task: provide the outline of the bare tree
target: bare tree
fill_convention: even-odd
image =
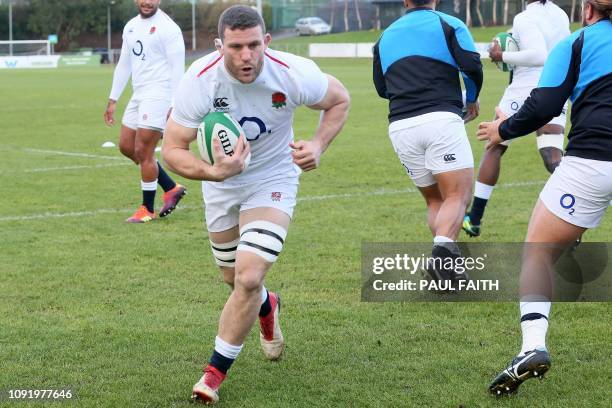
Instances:
[[[332,0],[331,3],[330,21],[329,22],[332,31],[333,31],[334,21],[335,21],[335,17],[336,1]]]
[[[471,7],[471,0],[466,0],[466,24],[469,28],[470,27],[472,26]]]
[[[376,4],[375,9],[376,10],[375,15],[376,26],[375,27],[376,30],[380,30],[381,29],[380,12],[380,5],[378,4]]]
[[[455,14],[459,14],[460,13],[461,1],[459,0],[454,0],[453,3],[454,10]]]
[[[358,22],[358,28],[360,32],[362,29],[362,21],[360,13],[359,0],[354,0],[356,15]]]
[[[349,31],[348,12],[348,1],[350,0],[344,0],[344,18],[345,32],[347,32]]]
[[[504,11],[503,20],[503,24],[506,25],[508,24],[509,4],[509,0],[504,0]]]
[[[492,19],[493,25],[497,25],[497,0],[493,0],[492,11]]]
[[[479,22],[480,26],[483,27],[485,26],[484,20],[481,11],[481,0],[477,0],[476,3],[476,9],[477,15]]]
[[[570,20],[572,23],[575,22],[575,14],[576,4],[576,0],[572,0],[571,8],[570,19]]]

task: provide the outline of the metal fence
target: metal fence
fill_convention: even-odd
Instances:
[[[334,0],[328,1],[317,0],[263,0],[271,6],[272,18],[271,29],[292,27],[298,18],[314,16],[320,17],[330,24],[333,32],[337,32],[376,29],[384,29],[403,14],[405,10],[403,0]],[[442,12],[456,16],[472,26],[510,25],[515,15],[522,11],[526,3],[526,0],[441,0],[437,8]],[[554,2],[564,9],[573,21],[579,20],[580,8],[581,4],[580,0],[558,0]]]

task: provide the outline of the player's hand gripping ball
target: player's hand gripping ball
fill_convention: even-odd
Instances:
[[[199,152],[202,160],[214,166],[213,145],[213,138],[217,138],[225,155],[232,156],[237,142],[241,135],[245,136],[243,129],[229,114],[221,112],[211,112],[205,116],[197,131],[197,140]],[[245,169],[247,168],[251,158],[251,153],[249,153],[245,160]]]

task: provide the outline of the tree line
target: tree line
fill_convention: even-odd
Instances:
[[[55,48],[58,52],[74,50],[83,47],[106,43],[107,23],[107,10],[111,0],[32,0],[14,3],[12,7],[13,40],[46,39],[49,34],[58,34],[59,41]],[[216,2],[210,3],[198,2],[196,9],[196,26],[199,39],[208,40],[208,37],[214,37],[217,29],[218,17],[223,10],[233,3],[250,3],[237,0],[233,2]],[[164,0],[161,8],[173,18],[184,32],[187,42],[191,41],[192,17],[192,4],[185,0]],[[113,34],[113,47],[118,48],[115,39],[121,32],[126,22],[138,13],[133,0],[115,0],[111,8],[111,30]],[[0,7],[0,39],[5,40],[9,39],[8,4],[3,1]],[[264,18],[267,24],[271,17],[270,6],[264,6]]]
[[[511,20],[509,17],[510,6],[517,2],[517,0],[453,0],[454,6],[458,10],[461,2],[465,1],[465,21],[467,26],[472,26],[477,19],[479,27],[487,25],[487,17],[483,11],[484,6],[490,6],[491,16],[490,21],[493,26],[499,23],[506,25],[511,24]],[[560,6],[567,8],[567,12],[570,17],[571,22],[575,22],[579,11],[580,2],[577,0],[557,0],[556,3]],[[520,1],[520,6],[522,6],[522,1]],[[497,17],[501,14],[501,18]],[[473,14],[476,14],[475,18]]]

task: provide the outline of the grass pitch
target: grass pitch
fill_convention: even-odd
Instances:
[[[101,120],[113,71],[107,68],[77,68],[50,70],[1,71],[0,81],[3,97],[0,138],[2,189],[0,212],[0,390],[72,387],[82,407],[187,407],[191,388],[210,354],[220,312],[228,294],[214,265],[203,224],[199,183],[179,179],[190,188],[181,208],[169,217],[144,226],[123,223],[140,202],[139,171],[115,150],[100,147],[105,140],[117,141],[118,128],[107,129]],[[396,303],[378,304],[360,303],[360,247],[362,241],[430,241],[424,204],[393,153],[387,134],[386,103],[374,94],[369,60],[319,60],[321,67],[344,82],[352,94],[352,109],[345,129],[323,156],[321,169],[302,175],[300,199],[283,253],[269,274],[266,285],[281,292],[284,302],[282,326],[288,343],[285,358],[277,363],[264,362],[259,350],[257,331],[253,330],[221,391],[222,407],[309,407],[390,406],[427,407],[566,407],[607,406],[612,398],[610,348],[612,321],[610,303],[554,304],[548,340],[554,366],[543,384],[530,380],[515,397],[496,400],[487,394],[487,384],[520,348],[517,303]],[[502,176],[487,211],[481,240],[504,242],[522,241],[534,202],[547,177],[532,136],[514,143],[504,159]],[[487,64],[480,119],[490,119],[508,78]],[[301,108],[295,117],[296,138],[310,138],[317,122],[317,113]],[[608,216],[599,228],[586,234],[587,241],[611,241],[612,218]],[[468,126],[477,163],[484,147],[474,138],[476,122]],[[130,95],[122,96],[120,114]],[[16,406],[4,400],[1,406]]]

